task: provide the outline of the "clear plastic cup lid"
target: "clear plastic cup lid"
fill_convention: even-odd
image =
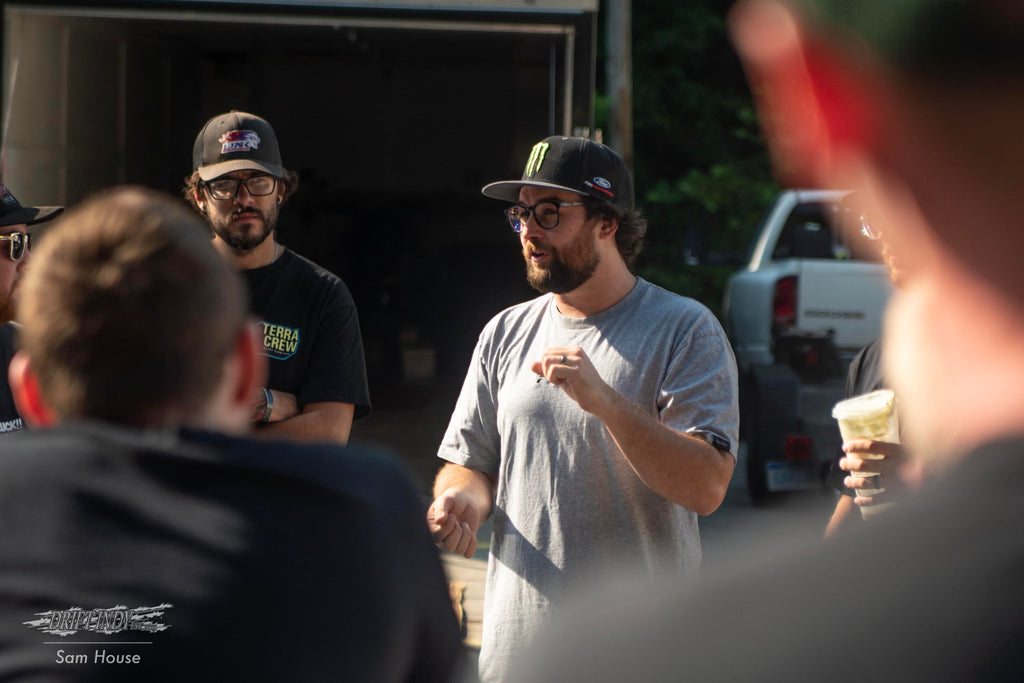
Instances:
[[[838,419],[857,419],[882,412],[889,412],[895,401],[895,395],[892,390],[884,389],[857,396],[838,402],[832,410],[832,417]]]

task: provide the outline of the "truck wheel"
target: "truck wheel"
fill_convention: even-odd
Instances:
[[[746,473],[748,489],[752,502],[756,505],[764,504],[770,495],[767,486],[762,448],[757,437],[755,427],[758,422],[758,412],[757,408],[759,401],[758,383],[753,373],[746,373],[743,377],[740,384],[740,416],[741,436],[746,444]]]
[[[799,432],[800,419],[799,400],[799,378],[788,365],[762,365],[753,367],[744,379],[741,391],[741,422],[747,443],[747,472],[748,488],[754,505],[763,505],[785,497],[768,490],[766,462],[784,459],[783,448],[785,435]]]
[[[752,433],[747,438],[747,454],[746,471],[748,487],[752,502],[756,505],[762,505],[768,503],[772,493],[768,490],[763,455],[759,450],[756,438]]]

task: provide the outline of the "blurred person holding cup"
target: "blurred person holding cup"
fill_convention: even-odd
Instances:
[[[873,516],[891,506],[894,498],[919,481],[921,477],[919,462],[908,458],[900,441],[898,428],[889,438],[877,439],[845,433],[843,421],[838,421],[844,442],[832,465],[826,482],[841,494],[825,532],[826,538],[832,537],[841,529]],[[847,400],[888,389],[882,370],[882,339],[878,338],[864,347],[852,361],[846,379],[845,396]],[[907,278],[906,269],[901,266],[891,246],[876,221],[870,220],[863,207],[862,192],[854,191],[844,197],[841,204],[860,222],[862,235],[880,244],[882,260],[895,287],[900,288]]]

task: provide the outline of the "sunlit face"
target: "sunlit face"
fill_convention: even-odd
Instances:
[[[558,225],[554,229],[546,230],[540,227],[531,215],[519,235],[526,267],[527,280],[532,287],[540,292],[562,294],[573,291],[588,281],[598,267],[600,260],[594,236],[598,219],[587,220],[585,206],[560,207]],[[548,200],[561,203],[581,202],[581,196],[575,193],[527,186],[520,191],[520,203],[527,206]]]
[[[28,263],[32,259],[28,248],[18,262],[12,261],[10,257],[9,243],[3,240],[0,244],[0,323],[5,323],[15,318],[18,290],[21,278]],[[26,233],[26,224],[17,224],[0,228],[0,233],[5,235],[15,232]]]
[[[900,260],[890,242],[886,241],[883,235],[880,239],[882,243],[882,257],[887,268],[890,279],[896,287],[900,287],[904,284],[906,276],[905,270],[900,267]]]
[[[898,396],[902,441],[934,471],[941,469],[946,463],[957,426],[947,410],[948,389],[942,384],[948,384],[947,361],[944,348],[935,340],[948,333],[948,313],[942,301],[925,287],[918,287],[916,282],[910,282],[892,295],[887,310],[883,352],[884,374]]]
[[[278,217],[280,203],[283,197],[284,189],[283,183],[278,181],[275,189],[271,194],[264,196],[252,196],[244,185],[240,185],[237,192],[233,198],[219,200],[212,197],[208,188],[204,187],[200,190],[201,206],[216,237],[223,242],[236,254],[243,255],[250,253],[267,239],[274,231]],[[254,170],[246,170],[226,174],[217,179],[244,179],[267,174]]]

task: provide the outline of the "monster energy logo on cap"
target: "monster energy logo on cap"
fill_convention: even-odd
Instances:
[[[524,172],[524,177],[533,175],[539,171],[544,159],[546,153],[550,146],[549,143],[543,141],[538,143],[533,147]]]
[[[511,202],[518,202],[520,190],[524,185],[566,191],[598,199],[623,212],[633,209],[633,189],[631,176],[623,159],[614,151],[602,144],[581,137],[549,136],[532,147],[521,179],[495,182],[483,187],[483,195]]]

